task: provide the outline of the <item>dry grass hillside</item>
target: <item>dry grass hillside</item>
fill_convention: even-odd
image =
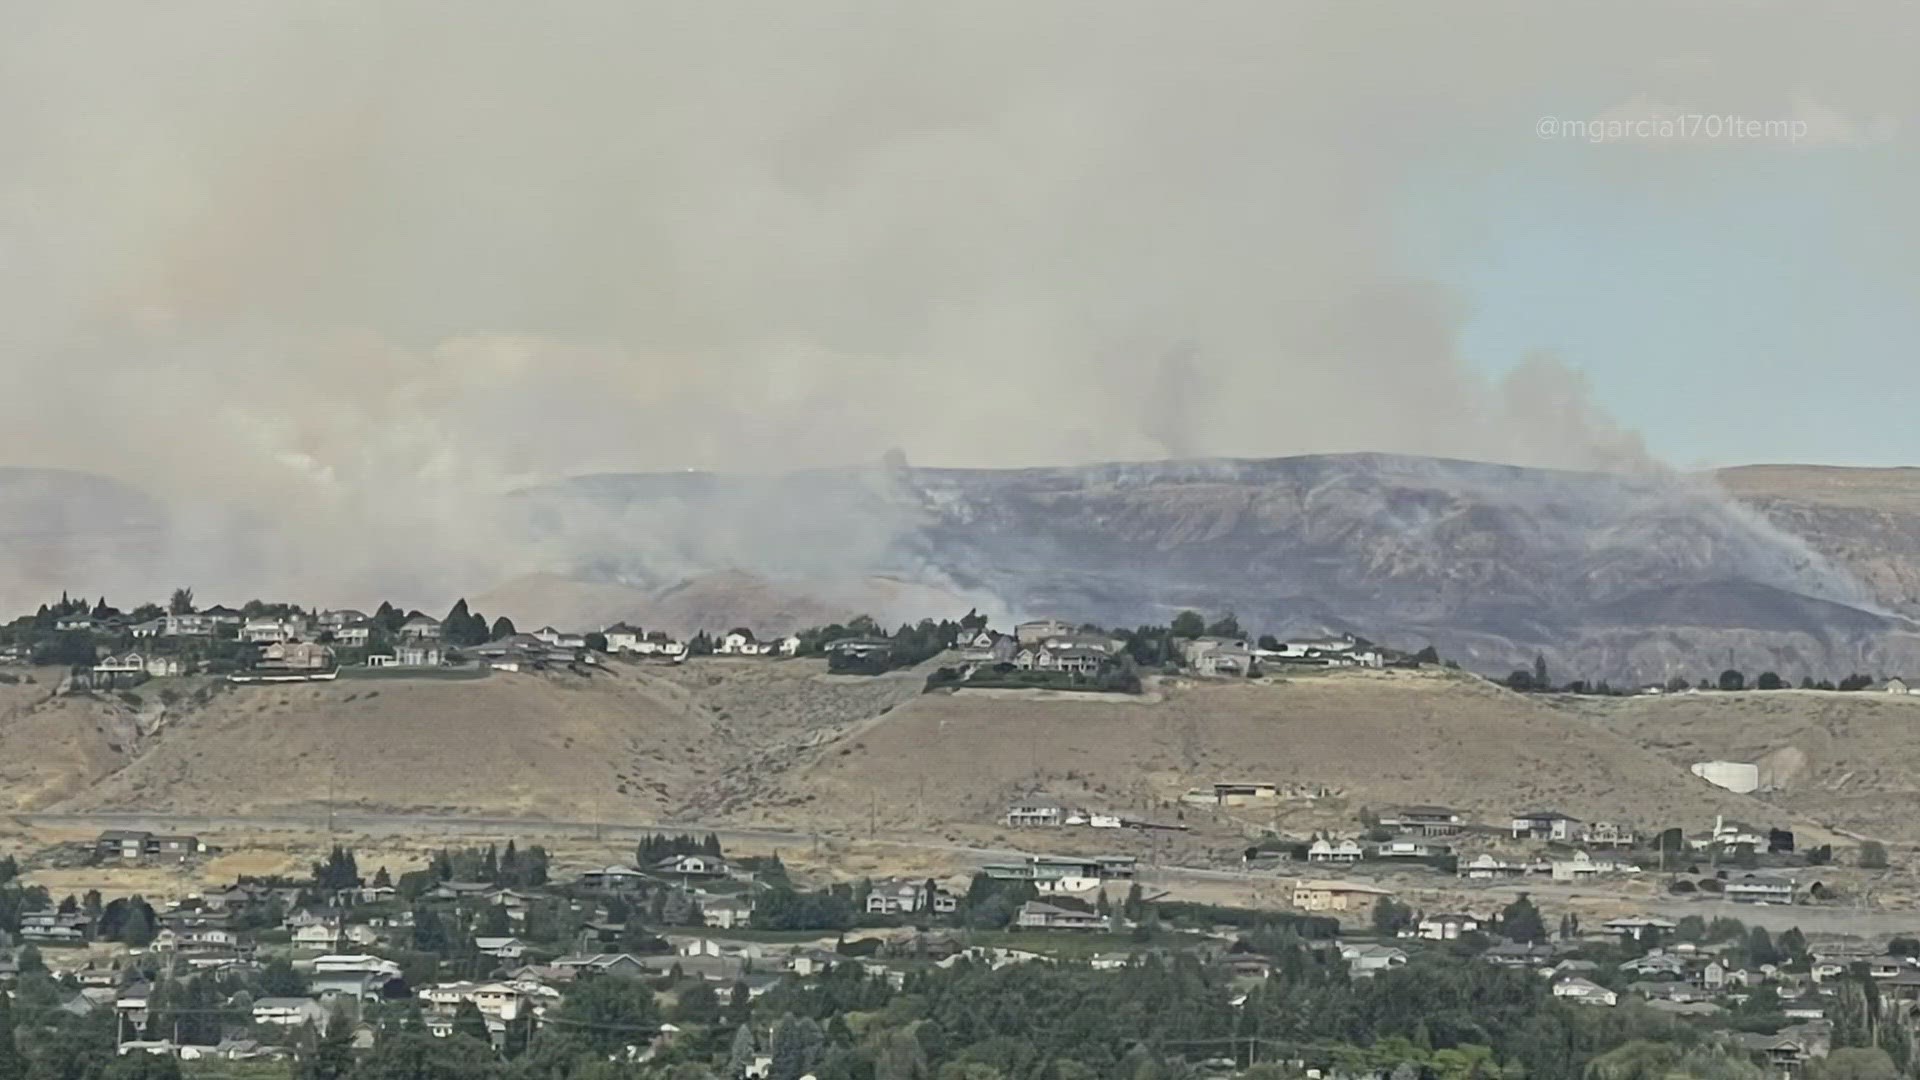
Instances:
[[[951,831],[956,824],[990,828],[1010,796],[1040,789],[1105,807],[1171,819],[1180,792],[1218,780],[1255,779],[1334,789],[1344,794],[1318,809],[1302,806],[1266,822],[1238,813],[1241,822],[1294,830],[1353,821],[1360,807],[1429,802],[1448,804],[1484,821],[1500,821],[1516,810],[1553,808],[1591,820],[1702,824],[1718,813],[1765,817],[1754,801],[1713,788],[1662,757],[1550,707],[1464,675],[1345,673],[1262,684],[1211,684],[1169,689],[1161,702],[1015,697],[970,692],[920,697],[842,744],[823,748],[781,782],[786,798],[805,798],[804,815],[828,821],[852,809],[890,825]]]
[[[177,707],[120,760],[101,768],[79,760],[94,741],[78,725],[39,734],[58,750],[47,767],[68,785],[37,798],[15,797],[16,806],[46,807],[66,793],[61,809],[133,808],[230,813],[316,810],[328,802],[346,808],[536,815],[573,820],[654,819],[712,811],[758,798],[757,778],[784,765],[798,748],[832,736],[917,694],[921,677],[908,674],[876,680],[828,676],[820,663],[711,660],[681,668],[617,664],[591,674],[495,674],[483,679],[388,678],[277,686],[218,685],[205,702]],[[120,707],[116,700],[62,698],[57,714]]]
[[[283,686],[224,687],[207,704],[172,718],[128,765],[66,805],[75,808],[138,808],[242,813],[319,808],[331,797],[341,807],[534,814],[583,819],[613,814],[652,815],[672,805],[685,784],[699,780],[711,724],[672,696],[654,693],[647,679],[624,673],[591,677],[499,674],[482,680],[389,679]]]
[[[139,732],[131,710],[117,701],[53,696],[61,674],[51,669],[31,672],[8,672],[18,681],[0,684],[0,809],[35,809],[78,794],[123,766],[134,751]]]
[[[1760,763],[1765,780],[1777,789],[1765,797],[1786,808],[1844,830],[1909,843],[1920,843],[1920,704],[1920,698],[1868,692],[1848,694],[1789,690],[1766,692],[1693,694],[1584,703],[1577,707],[1599,728],[1648,747],[1680,767],[1703,759]]]
[[[385,678],[278,687],[236,687],[185,680],[135,697],[48,697],[49,679],[0,689],[0,808],[172,810],[215,813],[314,812],[332,795],[336,807],[593,819],[734,822],[860,834],[872,827],[982,842],[995,836],[1008,798],[1042,789],[1118,811],[1172,820],[1181,791],[1223,779],[1260,779],[1335,790],[1336,797],[1219,818],[1186,808],[1188,823],[1276,827],[1289,832],[1352,827],[1361,808],[1439,801],[1494,823],[1519,809],[1552,808],[1587,818],[1700,828],[1717,813],[1759,822],[1825,823],[1891,839],[1910,835],[1920,757],[1906,733],[1920,718],[1920,699],[1787,692],[1602,701],[1523,697],[1463,674],[1351,672],[1259,683],[1169,684],[1141,698],[984,691],[923,695],[918,671],[874,679],[827,675],[819,662],[705,659],[680,667],[616,664],[591,676],[498,674],[479,680]],[[1685,770],[1702,757],[1753,760],[1772,752],[1778,764],[1806,763],[1771,804],[1711,787]]]

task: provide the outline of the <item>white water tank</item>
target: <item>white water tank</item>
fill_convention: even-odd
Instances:
[[[1692,764],[1691,773],[1716,786],[1738,793],[1751,793],[1759,787],[1759,770],[1757,764],[1725,761],[1710,761]]]

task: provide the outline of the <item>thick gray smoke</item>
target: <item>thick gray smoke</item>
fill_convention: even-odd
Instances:
[[[392,593],[430,603],[569,554],[510,538],[497,521],[502,492],[567,475],[610,470],[747,470],[867,461],[898,445],[915,464],[991,466],[1369,449],[1572,467],[1637,467],[1640,443],[1594,409],[1578,375],[1540,358],[1497,385],[1470,373],[1455,351],[1461,301],[1399,269],[1395,218],[1422,161],[1495,156],[1532,139],[1535,116],[1602,112],[1636,96],[1763,116],[1816,107],[1833,138],[1849,117],[1911,105],[1907,45],[1881,17],[1650,8],[1241,2],[717,3],[40,3],[0,1],[0,462],[98,471],[156,494],[174,511],[152,592],[175,580],[325,600]],[[1610,157],[1621,184],[1700,182],[1699,159],[1626,147]]]

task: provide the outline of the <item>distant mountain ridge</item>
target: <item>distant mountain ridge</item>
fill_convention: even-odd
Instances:
[[[867,611],[889,620],[956,613],[977,605],[997,620],[1044,614],[1114,625],[1167,622],[1181,608],[1236,612],[1247,626],[1281,634],[1343,629],[1409,648],[1430,643],[1467,667],[1498,675],[1544,654],[1557,674],[1620,681],[1711,677],[1726,665],[1798,677],[1920,672],[1920,472],[1765,465],[1708,475],[1610,475],[1382,454],[1336,454],[1269,459],[1179,461],[1004,470],[916,468],[901,462],[767,476],[688,473],[585,476],[512,494],[501,579],[524,575],[480,605],[490,614],[538,614],[540,622],[639,620],[678,630],[743,624],[787,631],[790,622]],[[163,564],[166,509],[135,488],[86,474],[0,468],[0,554],[20,602],[61,588],[160,597],[175,583]]]
[[[630,550],[595,552],[574,569],[582,575],[653,585],[723,567],[802,580],[830,554],[841,569],[932,582],[1016,614],[1055,614],[1107,624],[1165,622],[1181,608],[1237,612],[1245,624],[1281,633],[1343,628],[1409,647],[1431,642],[1470,667],[1497,672],[1545,653],[1558,671],[1619,680],[1712,676],[1729,662],[1793,676],[1920,668],[1920,643],[1905,615],[1918,609],[1904,596],[1876,594],[1822,529],[1790,533],[1704,476],[1593,474],[1379,453],[1004,470],[921,469],[900,465],[747,478],[694,474],[589,477],[525,494],[532,506],[586,508],[639,538]],[[1902,565],[1920,568],[1920,512],[1877,519],[1883,532],[1899,536]],[[754,539],[726,522],[783,521]],[[692,553],[724,554],[725,562],[702,567]],[[1803,528],[1821,518],[1792,502]]]

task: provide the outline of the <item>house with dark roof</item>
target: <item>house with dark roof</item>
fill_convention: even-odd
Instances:
[[[1579,819],[1554,811],[1534,811],[1514,814],[1510,825],[1513,839],[1527,839],[1564,842],[1571,843],[1577,838],[1578,828],[1582,823]]]

